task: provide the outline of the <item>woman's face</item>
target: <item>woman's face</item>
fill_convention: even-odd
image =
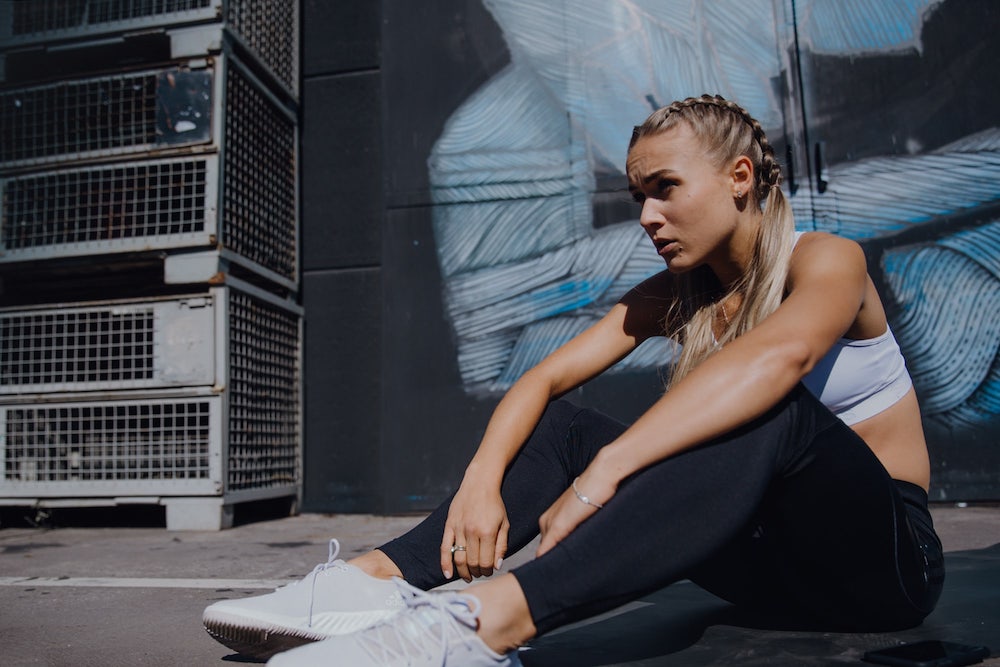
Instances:
[[[734,180],[727,169],[719,169],[708,157],[704,148],[687,123],[681,123],[667,131],[641,138],[629,151],[626,168],[630,192],[641,205],[640,223],[672,273],[682,273],[707,263],[723,280],[734,270],[734,239],[739,211],[736,205]]]

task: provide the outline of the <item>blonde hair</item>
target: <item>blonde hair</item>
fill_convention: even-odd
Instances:
[[[670,375],[670,384],[676,383],[721,347],[751,329],[778,308],[783,298],[789,261],[793,245],[794,221],[791,208],[779,186],[781,181],[780,166],[760,124],[742,107],[719,96],[703,95],[675,102],[654,112],[642,125],[635,128],[629,146],[630,151],[639,139],[667,131],[682,122],[686,123],[705,147],[708,157],[720,170],[742,155],[748,157],[753,164],[754,186],[748,194],[748,205],[763,209],[763,216],[748,268],[740,280],[727,291],[710,269],[705,265],[676,276],[677,293],[664,322],[666,334],[681,343],[682,348]],[[737,293],[743,293],[742,305],[731,317],[722,309],[726,325],[722,336],[716,339],[713,330],[718,305]]]

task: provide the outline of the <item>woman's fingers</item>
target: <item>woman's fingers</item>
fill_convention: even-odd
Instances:
[[[454,563],[457,576],[467,582],[471,582],[473,577],[470,568],[470,554],[479,547],[473,544],[469,544],[469,540],[462,536],[457,535],[453,550],[452,558]],[[474,560],[478,561],[478,556],[474,556]]]
[[[498,568],[506,552],[508,527],[504,525],[498,534],[487,538],[473,537],[462,537],[463,533],[449,529],[446,529],[440,549],[441,569],[445,577],[451,579],[453,575],[467,581],[480,577],[488,577]]]
[[[440,563],[442,573],[446,579],[450,580],[454,575],[454,569],[453,552],[452,548],[455,543],[455,536],[454,531],[450,527],[446,525],[442,538],[440,549]]]
[[[470,570],[475,577],[485,577],[490,576],[493,572],[494,557],[496,544],[496,537],[490,539],[480,539],[479,543],[475,563],[470,560]]]
[[[456,495],[452,503],[442,536],[439,551],[441,571],[448,580],[457,576],[468,582],[475,578],[490,576],[506,554],[508,543],[509,522],[501,499],[495,497],[495,502],[470,502]]]
[[[493,556],[493,568],[499,570],[506,555],[508,544],[509,524],[505,518],[501,526],[500,530],[497,537],[496,545],[496,549]]]

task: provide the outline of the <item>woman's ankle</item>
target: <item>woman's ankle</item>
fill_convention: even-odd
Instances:
[[[348,564],[357,567],[370,576],[381,579],[389,579],[394,577],[398,577],[402,578],[402,572],[390,558],[383,552],[377,549],[350,560]]]
[[[525,597],[516,578],[509,573],[486,582],[469,587],[464,592],[480,600],[479,627],[477,633],[486,645],[499,654],[505,654],[524,645],[537,634]]]

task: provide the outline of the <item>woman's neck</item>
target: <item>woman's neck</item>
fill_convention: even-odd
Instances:
[[[729,238],[722,244],[716,258],[707,263],[719,281],[725,293],[733,291],[740,283],[747,273],[754,254],[760,230],[762,214],[758,211],[756,215],[748,213],[742,214]]]

